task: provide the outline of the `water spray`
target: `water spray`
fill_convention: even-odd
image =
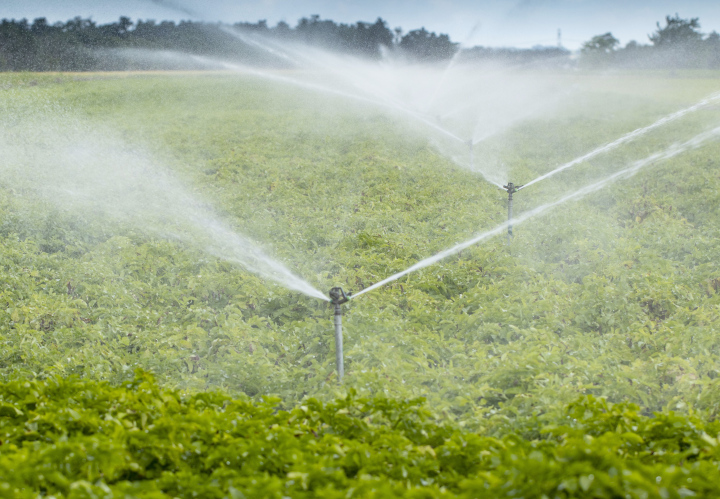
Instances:
[[[508,192],[508,242],[509,244],[513,235],[512,230],[513,204],[513,194],[525,186],[521,185],[516,187],[512,182],[508,182],[508,184],[501,187]]]
[[[344,374],[343,345],[342,326],[342,310],[341,305],[349,301],[349,296],[345,293],[341,287],[335,287],[330,290],[329,294],[331,302],[334,306],[334,321],[335,333],[336,355],[336,362],[338,377],[338,381],[342,382]]]
[[[700,134],[685,143],[674,145],[662,152],[656,153],[636,162],[629,167],[619,171],[602,180],[586,186],[557,200],[537,207],[520,215],[515,223],[522,223],[532,218],[543,214],[567,202],[581,199],[620,179],[632,176],[648,165],[655,165],[662,161],[670,159],[688,150],[699,147],[711,139],[720,138],[720,127],[716,128]],[[413,272],[429,266],[474,245],[493,237],[501,234],[509,223],[504,222],[494,228],[477,235],[470,239],[422,260],[408,268],[370,286],[351,296],[351,300],[365,294]],[[526,185],[517,187],[513,185],[515,192]]]
[[[472,170],[474,169],[473,148],[474,144],[472,139],[471,139],[467,141],[467,142],[469,150],[469,157],[470,169]]]
[[[700,110],[713,103],[720,100],[720,92],[716,92],[706,98],[691,106],[680,110],[664,117],[647,126],[632,131],[622,136],[614,141],[599,147],[586,154],[560,166],[549,172],[542,175],[527,183],[525,187],[532,185],[567,169],[589,160],[601,154],[615,149],[622,145],[642,136],[655,129],[683,117],[688,114]]]

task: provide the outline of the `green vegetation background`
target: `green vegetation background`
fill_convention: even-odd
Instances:
[[[0,185],[0,375],[5,381],[2,429],[16,448],[0,447],[7,466],[23,452],[25,465],[58,435],[95,434],[66,422],[37,431],[36,449],[7,429],[16,426],[25,432],[39,406],[22,406],[28,385],[38,400],[93,412],[84,397],[44,395],[47,386],[110,394],[139,367],[153,373],[161,387],[199,392],[214,390],[259,401],[242,407],[266,407],[263,418],[279,418],[270,406],[296,412],[312,397],[326,413],[351,390],[355,397],[403,406],[405,400],[425,397],[424,413],[443,438],[383,443],[384,453],[412,444],[437,450],[454,430],[464,439],[517,436],[524,453],[502,455],[525,462],[551,427],[588,405],[587,419],[606,418],[597,398],[638,404],[639,408],[619,406],[650,426],[664,420],[650,417],[655,410],[692,428],[694,443],[683,440],[655,462],[655,450],[636,451],[642,477],[717,472],[717,427],[702,427],[717,417],[720,401],[718,320],[720,279],[718,143],[712,143],[647,169],[632,178],[517,227],[511,246],[499,237],[347,304],[345,311],[346,383],[336,385],[330,308],[174,242],[160,240],[138,228],[33,197],[12,185]],[[420,129],[385,114],[339,100],[228,74],[142,75],[25,75],[3,75],[0,81],[0,110],[4,127],[28,114],[59,115],[114,130],[126,144],[146,151],[177,174],[201,198],[210,201],[230,224],[270,248],[273,254],[322,291],[338,284],[354,292],[472,235],[501,223],[506,216],[505,193],[441,156]],[[716,74],[622,74],[612,77],[587,74],[563,75],[572,91],[559,112],[523,123],[477,147],[482,168],[508,168],[510,180],[521,183],[718,90]],[[537,206],[717,124],[720,113],[712,106],[517,195],[516,213]],[[590,495],[592,468],[575,475],[559,464],[549,476],[548,497],[618,497],[610,493]],[[564,429],[548,440],[553,446],[577,434],[572,446],[598,445],[627,465],[625,446],[650,444],[655,434],[642,434],[637,442],[620,427],[601,426],[619,437],[615,444],[586,442],[582,424],[576,434]],[[418,478],[385,475],[398,493],[416,486],[439,484],[434,493],[466,491],[454,481],[421,482],[433,473],[416,470]],[[647,483],[630,497],[681,497],[680,486]],[[260,469],[258,477],[283,476],[315,492],[301,468]],[[155,479],[171,468],[166,458],[156,456],[158,474],[118,471],[117,481]],[[28,477],[23,486],[85,497],[67,484],[34,483]],[[90,491],[103,476],[72,466],[59,470],[74,479],[86,473]],[[214,398],[206,418],[226,418],[228,402]],[[452,472],[495,485],[476,466],[457,471]],[[110,386],[60,380],[72,376],[110,382]],[[707,493],[709,486],[683,484],[688,493]],[[498,446],[485,442],[471,452],[497,452]],[[200,448],[209,476],[218,470]],[[220,481],[219,495],[230,494],[231,482]],[[489,458],[503,483],[506,468]],[[560,482],[572,474],[574,484],[558,490]],[[167,392],[156,397],[205,397]],[[403,417],[386,427],[395,436]],[[540,497],[541,488],[514,496]],[[210,434],[189,441],[216,443]]]

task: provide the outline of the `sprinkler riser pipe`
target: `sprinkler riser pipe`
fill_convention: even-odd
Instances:
[[[508,203],[508,240],[509,240],[513,237],[512,228],[513,206],[513,198],[512,193],[509,194]]]
[[[469,151],[469,155],[470,169],[473,170],[474,168],[473,148],[473,143],[471,139],[469,142],[468,140]]]
[[[341,305],[337,303],[333,306],[335,310],[334,315],[335,336],[336,354],[336,362],[338,377],[338,381],[342,382],[344,375],[343,343],[342,326],[342,312]]]
[[[513,201],[513,194],[519,190],[524,186],[522,185],[517,186],[509,181],[507,185],[502,186],[508,193],[508,245],[513,235],[512,232]]]
[[[342,309],[341,305],[349,301],[350,296],[345,293],[341,287],[335,287],[330,290],[329,295],[331,303],[334,305],[334,324],[335,334],[336,356],[336,364],[338,377],[338,381],[341,383],[344,376],[343,342],[342,327]]]

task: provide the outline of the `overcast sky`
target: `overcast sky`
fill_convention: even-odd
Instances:
[[[720,0],[413,0],[81,0],[0,0],[0,18],[28,18],[47,17],[50,22],[63,21],[76,16],[89,17],[100,23],[112,21],[123,15],[135,19],[176,20],[187,19],[229,22],[267,20],[271,26],[282,20],[294,27],[299,18],[317,14],[337,22],[352,23],[361,20],[371,22],[380,17],[386,20],[390,28],[401,27],[406,31],[423,27],[431,31],[449,34],[453,40],[468,45],[530,47],[536,45],[556,45],[558,28],[562,30],[562,45],[574,50],[592,36],[610,31],[624,44],[631,40],[648,43],[647,35],[654,31],[656,22],[676,13],[684,18],[699,17],[703,32],[720,31]]]

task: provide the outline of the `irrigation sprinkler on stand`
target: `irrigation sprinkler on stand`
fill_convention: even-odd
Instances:
[[[342,382],[344,374],[343,345],[342,326],[342,310],[341,305],[347,302],[350,298],[345,293],[341,287],[335,287],[330,290],[329,295],[331,302],[334,306],[334,319],[335,333],[336,355],[336,361],[338,377],[338,381]]]
[[[525,186],[521,185],[517,186],[510,182],[506,185],[502,186],[508,193],[508,244],[509,244],[513,235],[512,230],[513,201],[513,194]]]

